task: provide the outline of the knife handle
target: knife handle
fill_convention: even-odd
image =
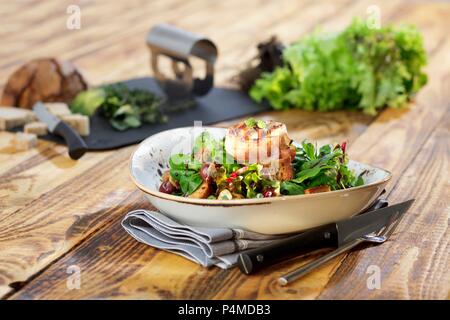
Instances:
[[[250,274],[270,265],[283,261],[294,256],[297,256],[312,251],[323,248],[338,246],[338,233],[336,223],[332,223],[302,233],[274,243],[266,246],[245,251],[239,255],[238,260],[239,269],[246,274]]]
[[[53,132],[63,137],[65,140],[68,147],[68,151],[70,158],[76,160],[83,156],[87,150],[87,146],[84,141],[78,133],[68,125],[61,120],[56,126]]]

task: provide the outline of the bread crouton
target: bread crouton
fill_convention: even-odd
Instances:
[[[190,196],[189,194],[189,198],[193,198],[204,199],[211,195],[212,191],[212,189],[211,185],[206,182],[203,182],[196,191],[194,191]]]
[[[84,115],[78,114],[72,114],[68,115],[65,115],[61,117],[63,121],[67,123],[70,126],[82,136],[88,136],[90,133],[89,117]]]
[[[16,150],[20,150],[23,151],[28,150],[37,146],[37,136],[34,134],[19,132],[17,132],[14,136],[11,141],[11,143]]]
[[[46,123],[35,121],[37,122],[33,122],[25,124],[24,128],[24,132],[27,133],[35,134],[38,136],[46,135],[48,133],[48,129],[47,124],[44,124]]]
[[[62,116],[70,115],[72,114],[67,104],[62,102],[46,102],[44,104],[48,111],[54,115],[60,118],[64,117]]]
[[[327,192],[331,191],[331,188],[327,185],[321,185],[323,186],[318,186],[306,189],[304,191],[305,194],[311,194],[316,193]]]
[[[32,111],[15,107],[0,106],[0,130],[8,130],[18,126],[21,126],[32,121],[34,121],[35,117],[34,113]]]

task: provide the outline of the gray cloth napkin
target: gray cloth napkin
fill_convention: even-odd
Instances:
[[[135,210],[127,214],[122,221],[122,225],[127,232],[138,241],[154,247],[175,253],[202,265],[206,267],[215,265],[221,268],[226,269],[236,265],[239,252],[248,249],[258,247],[272,243],[286,237],[261,234],[240,229],[194,227],[181,224],[158,212],[145,210]]]

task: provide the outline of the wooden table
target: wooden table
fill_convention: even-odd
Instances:
[[[393,203],[412,198],[416,200],[390,241],[380,246],[364,247],[335,259],[311,274],[287,287],[281,287],[275,282],[278,276],[309,259],[296,259],[254,276],[244,276],[237,270],[206,269],[177,256],[140,244],[125,233],[120,224],[122,217],[132,209],[150,207],[128,177],[128,159],[135,146],[113,151],[88,153],[79,161],[70,161],[64,146],[40,140],[37,149],[17,153],[8,145],[11,133],[0,132],[0,297],[7,299],[174,299],[366,299],[370,298],[429,299],[448,299],[450,283],[449,185],[450,23],[450,3],[396,0],[380,1],[193,1],[171,0],[85,1],[81,2],[82,25],[80,30],[66,30],[66,7],[74,1],[44,1],[0,2],[0,85],[4,85],[8,75],[22,63],[36,57],[53,56],[71,60],[84,69],[93,84],[149,75],[148,52],[143,40],[149,28],[158,22],[168,22],[208,36],[219,45],[220,53],[216,71],[219,85],[230,85],[230,79],[255,52],[255,43],[277,33],[284,42],[289,42],[321,25],[324,30],[339,30],[346,26],[354,15],[364,16],[369,5],[380,6],[382,23],[407,22],[417,25],[424,34],[429,60],[427,68],[429,82],[409,108],[400,110],[387,109],[375,118],[349,112],[313,113],[298,111],[265,113],[262,117],[285,121],[295,139],[311,138],[323,142],[349,140],[351,156],[355,159],[393,171],[394,177],[388,188],[388,199]],[[373,266],[381,269],[381,289],[369,290],[366,283]],[[70,290],[67,285],[72,265],[81,270],[81,288]]]

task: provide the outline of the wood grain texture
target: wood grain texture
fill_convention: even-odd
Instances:
[[[242,275],[238,270],[227,271],[214,268],[207,270],[177,256],[172,256],[141,244],[129,237],[120,225],[120,217],[133,207],[119,209],[121,214],[111,223],[111,227],[98,233],[52,266],[12,298],[23,299],[87,299],[123,298],[136,299],[256,299],[282,299],[315,298],[322,287],[322,281],[328,281],[328,274],[334,275],[319,298],[334,299],[376,298],[425,299],[445,298],[450,288],[449,253],[450,234],[448,227],[449,214],[448,205],[449,187],[448,183],[449,163],[449,120],[448,114],[418,154],[414,162],[401,177],[389,197],[390,201],[397,202],[413,197],[418,199],[405,218],[390,241],[377,247],[361,247],[366,249],[352,253],[341,264],[333,261],[289,287],[279,287],[276,283],[277,277],[299,264],[316,257],[298,258],[250,277]],[[66,269],[71,265],[78,265],[81,269],[82,284],[80,290],[68,290]],[[378,266],[382,271],[382,285],[380,290],[368,290],[366,269],[372,265]],[[133,195],[135,207],[149,208],[148,204]],[[418,180],[427,182],[420,187],[414,184]],[[108,277],[98,276],[107,273]]]
[[[86,223],[77,235],[66,234],[80,216],[88,222],[95,218],[102,219],[102,214],[97,217],[91,215],[89,206],[95,203],[97,207],[113,209],[127,194],[135,191],[128,180],[127,170],[122,170],[122,176],[116,181],[126,185],[126,189],[116,198],[111,198],[107,188],[113,194],[118,184],[104,184],[102,193],[97,192],[98,185],[94,184],[84,192],[98,195],[78,208],[43,210],[49,201],[59,202],[61,197],[76,202],[82,195],[74,193],[74,181],[83,181],[84,177],[96,171],[96,165],[104,166],[104,161],[116,161],[118,167],[122,169],[132,149],[125,149],[111,157],[112,152],[90,153],[77,162],[67,158],[65,147],[42,141],[38,150],[16,153],[7,144],[11,134],[2,133],[2,170],[0,174],[0,207],[2,211],[0,223],[7,226],[2,234],[1,245],[9,249],[1,251],[0,268],[0,283],[1,293],[11,292],[11,287],[24,282],[81,241],[92,232],[96,224]],[[61,57],[74,58],[76,63],[102,75],[93,82],[112,81],[117,74],[111,74],[112,65],[115,73],[121,66],[131,64],[133,71],[125,76],[139,75],[140,70],[148,71],[148,53],[142,41],[149,27],[160,19],[170,21],[176,18],[176,23],[182,26],[185,18],[188,25],[193,24],[191,31],[202,27],[193,23],[191,14],[209,24],[218,31],[213,36],[222,36],[226,47],[229,34],[222,26],[230,23],[239,16],[247,15],[254,4],[240,8],[239,13],[235,13],[236,3],[225,4],[226,18],[211,22],[211,12],[221,8],[215,4],[196,1],[188,4],[179,2],[167,3],[155,2],[149,7],[144,5],[144,10],[154,10],[156,21],[142,19],[143,13],[135,9],[142,7],[142,2],[133,2],[124,7],[122,2],[105,11],[105,7],[98,7],[98,3],[88,3],[82,14],[89,17],[93,12],[102,12],[101,18],[83,18],[84,28],[76,31],[60,30],[65,17],[56,13],[67,6],[50,2],[38,6],[46,13],[45,19],[35,14],[26,15],[33,7],[23,8],[19,16],[24,25],[22,41],[30,48],[11,57],[9,50],[11,44],[17,44],[17,39],[5,37],[5,56],[15,59],[22,57],[26,59],[32,58],[39,52],[64,53]],[[344,132],[351,140],[370,122],[370,118],[356,114],[348,118],[345,112],[335,117],[329,116],[327,121],[317,119],[313,113],[298,114],[302,120],[288,124],[288,128],[302,137],[318,137],[341,141]],[[300,3],[298,8],[309,7],[304,13],[309,18],[302,25],[313,29],[315,22],[310,13],[315,12],[316,18],[327,17],[347,3],[342,1],[327,5],[328,9],[322,13],[317,12],[321,5],[312,2]],[[253,22],[260,20],[277,7],[274,3],[267,3],[263,10],[256,12],[255,17],[237,27],[254,28]],[[109,20],[109,16],[118,14],[123,18],[121,28],[126,31],[113,34],[117,25]],[[39,225],[30,233],[31,227],[20,222],[29,219],[34,223],[36,217],[42,218],[46,225]],[[19,61],[2,64],[4,75],[12,65],[18,66]],[[143,68],[129,59],[131,53],[141,59]],[[16,225],[14,232],[23,235],[18,238],[9,233],[10,225]],[[27,23],[34,23],[41,22],[37,30],[27,28]],[[273,20],[279,23],[284,19],[285,9]],[[47,241],[49,230],[56,235],[53,241]],[[227,51],[243,44],[230,43]],[[301,133],[304,127],[311,128],[310,132]],[[286,117],[283,112],[271,118]],[[253,45],[247,47],[249,52],[254,50]],[[87,66],[77,59],[90,62]],[[71,35],[71,41],[67,41],[67,34]],[[240,40],[248,43],[250,38]],[[98,61],[109,61],[100,65]],[[109,28],[108,34],[102,34]],[[218,61],[226,61],[226,57]],[[270,24],[270,19],[264,22]]]
[[[30,170],[35,173],[22,173],[22,175],[12,175],[9,179],[11,194],[5,196],[14,208],[14,201],[25,200],[26,204],[19,203],[15,206],[21,206],[21,210],[3,210],[0,222],[1,226],[0,239],[1,248],[0,253],[0,289],[4,294],[10,290],[9,284],[16,282],[23,282],[73,247],[90,233],[94,231],[111,219],[111,214],[124,200],[128,194],[135,192],[135,188],[129,179],[127,171],[127,163],[131,148],[126,148],[111,153],[102,162],[101,168],[95,166],[79,168],[78,175],[72,173],[60,174],[53,180],[40,179],[32,178],[44,169],[41,164]],[[22,176],[31,178],[30,185],[24,184],[21,180]],[[28,187],[30,190],[15,189],[13,185]],[[45,182],[53,184],[48,191]],[[22,195],[26,199],[19,199],[15,194]],[[78,164],[84,163],[88,166],[89,161]]]
[[[82,241],[100,226],[109,224],[111,219],[119,219],[130,209],[125,206],[124,211],[120,210],[122,203],[134,203],[126,198],[135,193],[136,189],[129,178],[127,161],[134,147],[130,147],[118,150],[98,153],[89,153],[80,161],[73,161],[67,158],[65,147],[49,143],[50,146],[38,154],[24,160],[17,166],[4,171],[0,176],[0,208],[2,212],[0,219],[0,226],[5,227],[0,230],[0,288],[5,293],[10,291],[8,285],[18,286]],[[327,128],[326,122],[318,121],[317,126],[322,128],[322,134],[330,140],[340,138],[341,131]],[[304,113],[298,124],[311,125],[317,118],[313,113]],[[339,122],[339,118],[347,118],[344,113],[336,113],[337,118],[328,122],[329,127]],[[356,139],[359,131],[347,132],[346,137],[352,140]],[[121,241],[135,242],[123,232]],[[305,132],[302,137],[314,138],[314,133]],[[75,234],[67,231],[75,228],[79,231]],[[291,131],[300,134],[301,130],[296,131],[293,126]],[[362,118],[355,113],[355,119]],[[79,225],[79,219],[84,222]]]
[[[204,269],[185,259],[150,248],[130,238],[120,226],[120,219],[130,208],[121,211],[109,228],[97,233],[53,265],[11,298],[24,299],[87,299],[123,298],[136,299],[257,299],[366,298],[445,298],[449,289],[448,224],[448,165],[449,161],[448,138],[448,118],[433,133],[431,137],[412,162],[405,158],[405,163],[412,163],[401,177],[389,197],[390,201],[397,202],[413,197],[419,200],[409,212],[391,241],[381,246],[350,254],[345,260],[337,259],[288,287],[279,287],[276,283],[276,278],[300,263],[306,263],[309,259],[299,258],[268,269],[257,275],[248,277],[235,270]],[[366,270],[369,265],[378,265],[383,273],[382,289],[373,291],[366,289]],[[71,264],[81,267],[82,285],[80,290],[69,290],[66,285],[67,279],[66,270]],[[149,208],[148,203],[136,201],[137,207]],[[425,181],[423,189],[416,186],[415,181]],[[409,280],[409,273],[415,274],[415,280]],[[420,232],[426,232],[430,237],[420,236]],[[106,278],[98,274],[109,274]],[[401,272],[405,269],[406,278]]]
[[[331,298],[350,299],[445,299],[450,289],[450,231],[449,226],[450,212],[449,208],[450,190],[450,184],[448,179],[450,172],[450,111],[446,116],[405,171],[389,195],[389,201],[398,202],[411,198],[416,198],[415,202],[403,219],[393,236],[387,243],[353,253],[342,263],[325,290],[319,298],[327,299]],[[382,271],[380,289],[368,289],[367,282],[369,266],[374,266]]]
[[[250,277],[241,275],[237,270],[204,269],[185,259],[142,245],[127,235],[120,226],[120,221],[126,212],[136,208],[150,208],[128,178],[127,161],[134,147],[108,152],[90,153],[77,162],[68,159],[65,147],[40,140],[39,149],[16,153],[8,145],[10,134],[0,132],[0,297],[19,299],[86,298],[121,298],[254,299],[373,298],[447,298],[449,293],[448,280],[448,185],[442,172],[448,171],[448,118],[444,118],[449,106],[449,22],[450,6],[444,2],[379,1],[383,22],[405,21],[416,24],[424,34],[430,61],[427,70],[431,80],[408,111],[385,110],[371,125],[373,118],[350,112],[316,114],[299,110],[264,113],[262,117],[286,122],[290,133],[296,139],[311,138],[323,143],[350,139],[352,157],[392,170],[395,178],[390,185],[390,199],[395,202],[414,196],[418,200],[392,241],[384,245],[342,256],[287,288],[278,287],[276,277],[311,258],[298,258]],[[142,40],[151,25],[165,21],[208,36],[219,44],[220,56],[217,64],[218,84],[232,87],[231,78],[244,63],[255,54],[254,44],[275,33],[286,43],[321,24],[325,30],[340,30],[356,15],[362,16],[373,1],[212,1],[132,1],[121,2],[83,2],[82,7],[82,30],[65,30],[65,10],[70,1],[22,2],[0,7],[2,46],[0,50],[0,87],[5,83],[7,75],[25,61],[43,55],[53,55],[72,60],[88,73],[88,79],[95,84],[148,75],[148,52]],[[382,271],[382,290],[365,290],[366,266],[379,263]],[[66,284],[70,264],[81,267],[81,290],[69,290]],[[426,230],[427,236],[420,242],[420,230]],[[419,188],[414,188],[418,182],[427,181]]]

